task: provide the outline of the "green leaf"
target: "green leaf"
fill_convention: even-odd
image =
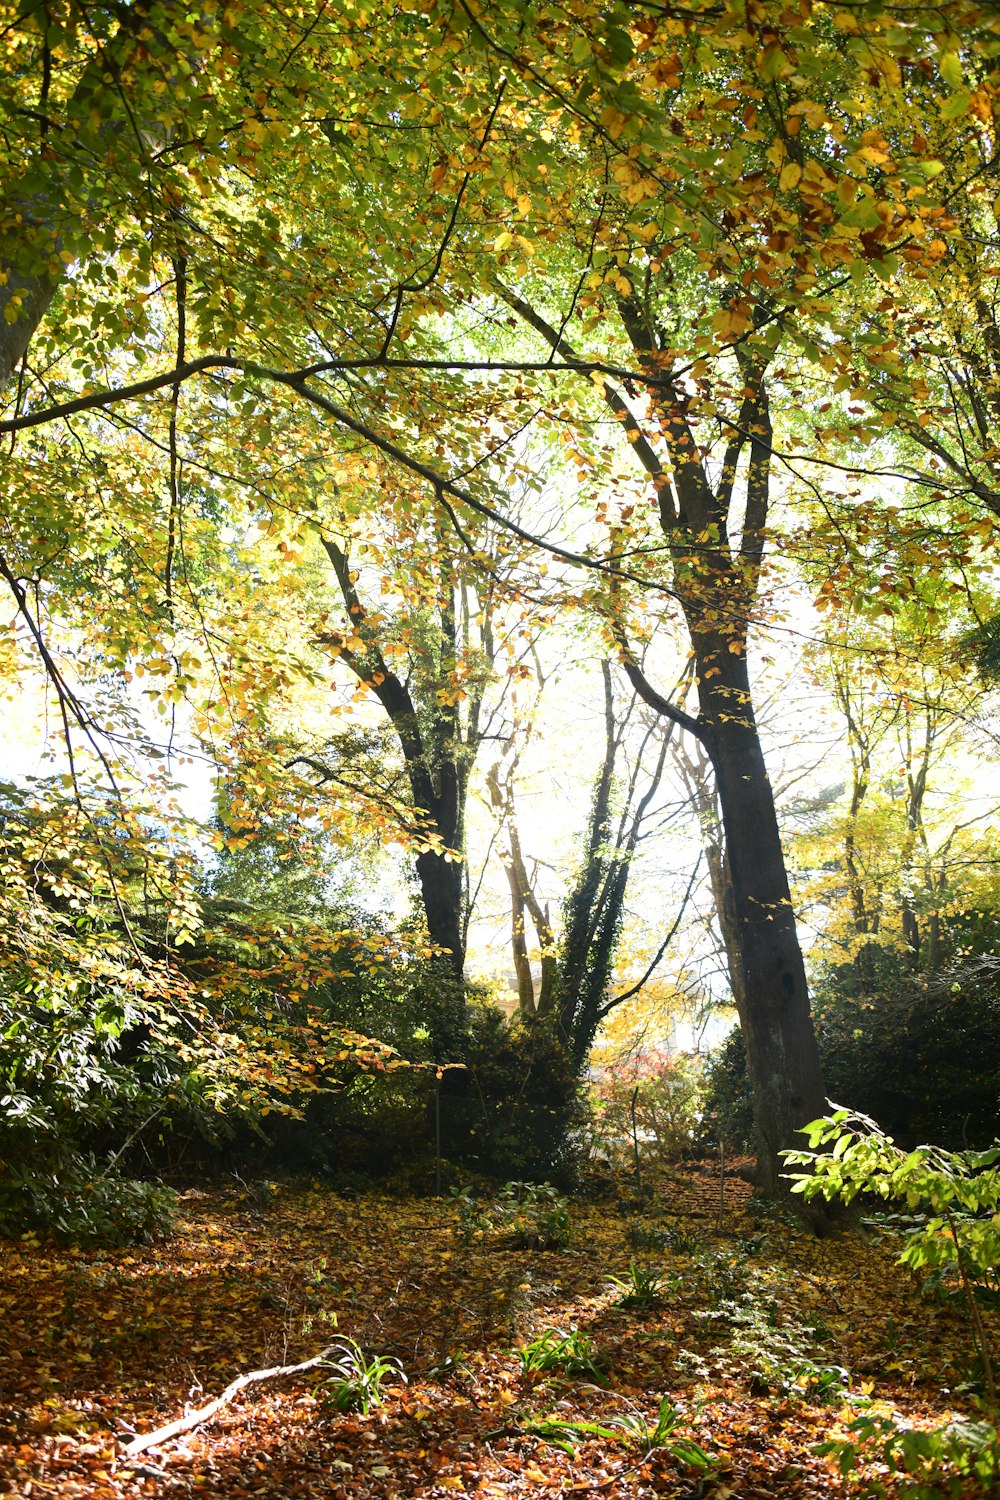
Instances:
[[[960,57],[956,51],[950,51],[941,56],[940,69],[941,75],[945,82],[953,89],[961,88],[964,80],[964,76]]]

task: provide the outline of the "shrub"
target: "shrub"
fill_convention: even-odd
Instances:
[[[912,1146],[925,1139],[952,1149],[987,1145],[994,1135],[1000,1089],[1000,994],[995,976],[966,968],[946,977],[921,982],[889,970],[876,995],[858,995],[829,984],[822,987],[814,1004],[816,1032],[829,1095],[877,1119],[893,1137]]]
[[[861,1193],[904,1203],[917,1217],[905,1234],[900,1262],[918,1273],[931,1273],[939,1280],[949,1276],[966,1301],[991,1403],[995,1405],[996,1396],[989,1337],[979,1309],[982,1303],[997,1304],[1000,1294],[1000,1145],[983,1152],[949,1152],[927,1145],[905,1153],[868,1118],[842,1108],[804,1128],[811,1149],[784,1153],[787,1164],[807,1167],[807,1172],[793,1174],[793,1191],[809,1198],[820,1196],[849,1203]]]
[[[995,1493],[1000,1476],[1000,1437],[992,1423],[954,1420],[937,1429],[921,1430],[902,1423],[888,1413],[878,1411],[872,1403],[854,1397],[851,1404],[862,1408],[860,1414],[846,1426],[851,1438],[829,1440],[815,1447],[818,1454],[835,1457],[842,1474],[849,1477],[861,1461],[878,1462],[887,1473],[903,1482],[892,1490],[907,1500],[942,1500],[943,1496],[968,1494],[971,1480],[980,1494]],[[887,1487],[877,1480],[869,1482],[868,1493],[884,1496]]]
[[[734,1150],[753,1150],[755,1146],[755,1133],[745,1045],[741,1029],[737,1026],[709,1059],[705,1072],[705,1114],[714,1134]]]
[[[514,1247],[547,1250],[563,1248],[570,1240],[571,1224],[568,1201],[548,1182],[540,1185],[522,1182],[509,1182],[502,1190],[497,1207],[495,1222]]]
[[[950,1149],[988,1145],[993,1136],[1000,1097],[1000,968],[975,960],[946,976],[921,981],[893,966],[892,955],[883,955],[875,990],[861,994],[851,966],[822,975],[813,1000],[814,1024],[828,1094],[879,1120],[893,1138],[911,1146],[927,1139]],[[753,1127],[745,1049],[738,1028],[725,1041],[708,1068],[706,1110],[727,1142],[737,1147],[753,1147]]]
[[[547,1183],[541,1185],[521,1182],[508,1182],[493,1202],[479,1203],[469,1186],[453,1190],[447,1201],[455,1211],[454,1233],[466,1245],[496,1230],[515,1248],[549,1250],[562,1248],[570,1241],[571,1225],[568,1201]]]
[[[24,1167],[9,1167],[0,1179],[0,1235],[10,1237],[39,1230],[65,1245],[118,1247],[151,1241],[172,1232],[177,1195],[160,1184],[126,1179],[100,1169],[93,1156],[67,1155],[58,1169],[47,1173]]]
[[[496,1006],[484,1005],[471,1007],[468,1054],[467,1138],[463,1158],[477,1170],[494,1177],[570,1184],[576,1177],[585,1117],[577,1068],[567,1050],[545,1023],[507,1023]],[[450,1152],[448,1139],[443,1140],[446,1155]]]
[[[632,1063],[621,1069],[604,1068],[591,1087],[593,1149],[619,1166],[634,1160],[633,1109],[635,1133],[641,1155],[666,1163],[676,1161],[694,1146],[702,1132],[703,1096],[702,1062],[693,1055],[658,1051],[640,1054]]]

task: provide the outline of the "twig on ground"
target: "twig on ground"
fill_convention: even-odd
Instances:
[[[139,1435],[126,1445],[123,1456],[126,1461],[154,1447],[165,1443],[210,1421],[242,1390],[253,1384],[303,1372],[318,1367],[337,1352],[338,1346],[329,1346],[308,1360],[295,1364],[278,1366],[248,1372],[238,1377],[217,1397],[205,1405],[146,1434]]]

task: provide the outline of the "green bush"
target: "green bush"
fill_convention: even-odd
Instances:
[[[9,1165],[0,1177],[0,1236],[12,1237],[31,1232],[46,1233],[65,1245],[118,1247],[152,1241],[172,1232],[177,1195],[158,1183],[130,1180],[100,1169],[93,1156],[68,1155],[59,1168],[47,1173]]]
[[[545,1023],[508,1024],[493,1004],[471,1006],[466,1109],[468,1128],[461,1159],[492,1178],[569,1183],[575,1179],[581,1154],[585,1116],[577,1070],[567,1050]],[[443,1135],[444,1154],[453,1154],[447,1137]]]
[[[814,1002],[814,1018],[829,1096],[879,1120],[896,1139],[911,1145],[928,1140],[951,1149],[986,1145],[994,1136],[1000,1092],[1000,987],[995,976],[967,966],[950,977],[918,981],[889,972],[878,993],[867,997],[830,986],[821,989]]]
[[[995,1493],[1000,1476],[1000,1438],[992,1423],[955,1420],[933,1430],[914,1428],[875,1408],[874,1404],[852,1396],[852,1404],[862,1409],[859,1415],[846,1426],[851,1438],[829,1440],[815,1447],[818,1454],[835,1458],[844,1477],[852,1476],[860,1462],[877,1463],[894,1480],[892,1492],[908,1500],[936,1500],[970,1493],[970,1480],[979,1494]],[[885,1495],[888,1487],[876,1480],[868,1483],[868,1494]]]
[[[454,1225],[456,1235],[464,1244],[470,1244],[493,1231],[498,1232],[513,1248],[546,1250],[561,1249],[570,1241],[571,1223],[568,1201],[549,1184],[508,1182],[495,1200],[482,1204],[474,1195],[471,1187],[456,1188],[447,1199],[456,1214]]]
[[[842,1108],[804,1128],[810,1149],[783,1153],[787,1164],[808,1169],[793,1175],[793,1190],[808,1199],[820,1196],[849,1203],[860,1195],[872,1195],[905,1205],[914,1219],[905,1232],[900,1262],[916,1273],[933,1276],[937,1287],[951,1283],[956,1294],[964,1298],[991,1405],[995,1406],[996,1394],[990,1334],[979,1307],[1000,1305],[1000,1145],[981,1152],[951,1152],[928,1146],[904,1152],[869,1119]]]
[[[705,1115],[711,1131],[731,1149],[751,1151],[755,1148],[755,1133],[745,1045],[741,1029],[737,1026],[714,1053],[705,1069]]]
[[[813,1000],[814,1024],[828,1095],[878,1120],[895,1140],[913,1146],[928,1140],[950,1149],[985,1146],[993,1139],[1000,1100],[1000,969],[984,960],[968,962],[945,977],[920,980],[901,972],[893,955],[882,955],[874,991],[860,993],[856,974],[850,966],[822,975]],[[708,1069],[706,1111],[731,1146],[753,1148],[753,1129],[745,1049],[737,1028],[723,1044]]]
[[[547,1250],[563,1248],[570,1241],[571,1225],[568,1201],[549,1183],[539,1184],[511,1181],[503,1188],[496,1207],[495,1224],[514,1247]]]

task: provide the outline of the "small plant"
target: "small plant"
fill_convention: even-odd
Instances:
[[[593,1438],[622,1442],[645,1456],[656,1450],[664,1450],[684,1466],[706,1475],[720,1468],[718,1460],[692,1439],[677,1432],[684,1419],[683,1414],[673,1405],[668,1397],[663,1397],[656,1418],[650,1422],[641,1412],[613,1416],[606,1424],[592,1421],[571,1421],[555,1414],[526,1421],[521,1429],[526,1433],[538,1437],[573,1457],[579,1443]]]
[[[636,1250],[659,1251],[667,1250],[678,1255],[692,1255],[703,1248],[702,1241],[681,1226],[673,1226],[662,1228],[635,1222],[628,1225],[626,1232],[627,1243]]]
[[[244,1195],[244,1201],[248,1207],[258,1211],[265,1211],[271,1209],[277,1204],[281,1190],[278,1184],[266,1179],[260,1179],[248,1186]]]
[[[637,1412],[616,1417],[613,1424],[644,1457],[655,1450],[664,1450],[687,1467],[706,1474],[719,1468],[719,1461],[692,1439],[676,1433],[684,1418],[680,1410],[671,1402],[669,1397],[664,1396],[660,1403],[655,1421],[650,1422],[643,1413]]]
[[[571,1224],[568,1200],[550,1185],[513,1181],[506,1183],[494,1204],[483,1205],[475,1197],[470,1186],[455,1189],[446,1201],[455,1211],[454,1232],[463,1244],[472,1244],[496,1229],[514,1248],[547,1250],[563,1248],[570,1240]]]
[[[563,1248],[570,1241],[571,1223],[568,1200],[549,1184],[535,1184],[511,1181],[502,1190],[494,1212],[494,1222],[516,1248],[547,1250]]]
[[[680,1225],[670,1226],[666,1231],[666,1248],[675,1254],[682,1255],[693,1255],[704,1249],[704,1242],[692,1231]]]
[[[483,1238],[493,1228],[493,1220],[488,1210],[480,1205],[473,1192],[471,1184],[451,1191],[446,1200],[447,1205],[454,1210],[453,1232],[462,1244],[470,1245]]]
[[[734,1242],[736,1249],[747,1258],[755,1258],[759,1256],[767,1243],[767,1236],[762,1233],[740,1236]]]
[[[912,1227],[904,1228],[904,1247],[898,1261],[917,1273],[934,1276],[939,1287],[949,1279],[962,1290],[992,1412],[998,1407],[990,1339],[981,1314],[981,1303],[1000,1293],[1000,1145],[987,1151],[950,1152],[926,1145],[906,1154],[867,1117],[839,1108],[829,1116],[803,1127],[811,1149],[784,1153],[786,1164],[808,1167],[808,1171],[793,1175],[793,1191],[809,1199],[818,1196],[849,1203],[860,1194],[876,1194],[886,1200],[901,1201],[920,1217]]]
[[[586,1376],[600,1383],[603,1379],[603,1374],[592,1352],[593,1341],[577,1328],[566,1334],[556,1330],[549,1330],[518,1350],[522,1376],[527,1379],[540,1375],[556,1372],[572,1376]]]
[[[773,1286],[760,1271],[733,1258],[729,1252],[719,1251],[696,1262],[704,1277],[707,1307],[695,1315],[726,1330],[726,1341],[712,1350],[712,1362],[728,1364],[743,1379],[748,1379],[752,1394],[761,1395],[774,1390],[793,1400],[807,1396],[824,1403],[845,1400],[850,1378],[846,1369],[818,1356],[816,1346],[831,1335],[822,1323],[806,1324],[775,1296]]]
[[[891,1476],[902,1476],[902,1484],[893,1491],[913,1500],[940,1500],[944,1496],[968,1493],[969,1480],[976,1482],[978,1493],[995,1493],[1000,1477],[1000,1438],[995,1427],[987,1422],[953,1421],[937,1429],[923,1430],[902,1424],[891,1414],[875,1410],[865,1398],[854,1398],[853,1404],[867,1408],[848,1424],[849,1439],[830,1440],[815,1447],[816,1454],[834,1457],[843,1476],[850,1476],[862,1462],[881,1464]],[[886,1494],[886,1487],[877,1481],[869,1481],[869,1494]]]
[[[630,1247],[638,1250],[657,1251],[663,1251],[669,1247],[669,1231],[639,1223],[630,1223],[626,1231],[626,1240]]]
[[[329,1363],[330,1375],[326,1377],[319,1387],[320,1398],[326,1406],[338,1412],[359,1411],[365,1416],[383,1403],[384,1387],[388,1382],[406,1384],[406,1377],[399,1362],[393,1358],[379,1355],[368,1356],[355,1340],[345,1340],[339,1347],[341,1357]]]
[[[611,1281],[623,1294],[619,1299],[619,1305],[623,1307],[652,1307],[662,1302],[667,1283],[665,1278],[651,1269],[631,1260],[627,1277],[612,1276]]]
[[[428,1369],[427,1374],[430,1379],[441,1382],[452,1380],[464,1381],[472,1377],[473,1373],[472,1367],[467,1356],[459,1351],[446,1354]]]
[[[824,1404],[842,1404],[847,1397],[850,1384],[850,1373],[842,1366],[823,1366],[805,1360],[796,1373],[796,1384],[801,1388],[808,1390],[812,1397]]]
[[[724,1250],[701,1256],[696,1260],[696,1266],[703,1273],[707,1288],[708,1300],[711,1308],[717,1310],[739,1302],[749,1293],[753,1279],[751,1271],[743,1260]]]
[[[566,1453],[569,1457],[574,1457],[579,1443],[591,1438],[614,1440],[619,1436],[615,1427],[604,1426],[596,1422],[574,1421],[552,1416],[530,1419],[523,1424],[521,1430],[526,1434],[537,1437]]]

